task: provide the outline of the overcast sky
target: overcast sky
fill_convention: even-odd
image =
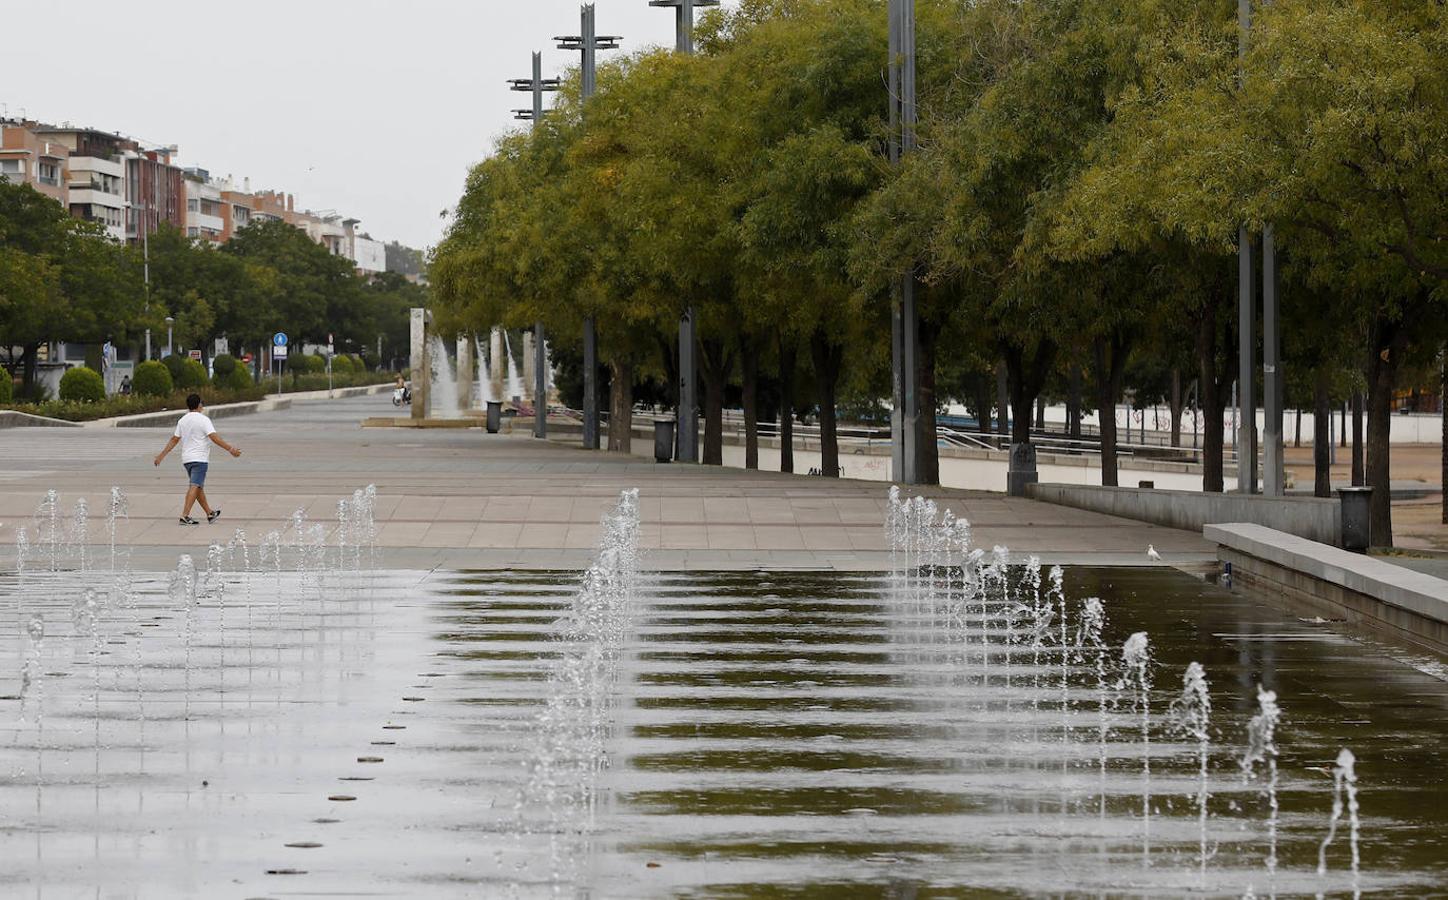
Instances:
[[[217,176],[250,177],[252,188],[294,192],[299,207],[340,212],[362,220],[361,228],[380,240],[396,239],[420,249],[437,242],[444,224],[438,213],[456,203],[469,167],[487,154],[496,138],[514,125],[510,109],[529,106],[528,95],[510,93],[505,79],[530,75],[531,51],[543,50],[545,78],[577,63],[578,54],[555,50],[553,35],[578,33],[578,0],[125,0],[70,0],[4,4],[0,59],[0,102],[10,115],[121,132],[157,145],[177,144],[181,166],[201,166]],[[597,0],[599,33],[624,35],[624,50],[673,43],[674,12],[648,6],[647,0]]]

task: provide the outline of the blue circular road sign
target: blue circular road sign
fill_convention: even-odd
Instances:
[[[288,343],[288,338],[285,333],[277,332],[272,339],[275,346],[286,346]]]

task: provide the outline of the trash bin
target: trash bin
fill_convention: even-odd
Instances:
[[[495,434],[499,433],[501,424],[502,404],[498,401],[488,401],[486,413],[486,429],[489,434]]]
[[[1341,508],[1341,544],[1344,549],[1356,552],[1366,552],[1371,545],[1370,510],[1373,487],[1362,486],[1339,488],[1337,492],[1340,498]]]
[[[663,463],[670,462],[673,456],[675,436],[676,421],[671,419],[655,419],[654,423],[655,457],[656,462]]]

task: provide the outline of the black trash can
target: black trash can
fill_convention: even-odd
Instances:
[[[501,424],[502,404],[498,401],[488,401],[486,413],[486,429],[489,434],[495,434],[499,433]]]
[[[671,419],[656,419],[654,423],[655,457],[656,462],[663,463],[670,462],[673,456],[674,448],[676,421]]]
[[[1371,545],[1370,511],[1373,488],[1367,486],[1338,488],[1341,505],[1341,542],[1343,549],[1355,552],[1366,552]]]

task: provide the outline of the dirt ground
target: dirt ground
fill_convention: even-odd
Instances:
[[[1431,495],[1420,499],[1400,500],[1394,503],[1393,523],[1395,543],[1399,548],[1448,551],[1448,526],[1442,522],[1441,448],[1437,445],[1395,445],[1392,449],[1391,469],[1393,482],[1419,482],[1432,491]],[[1311,446],[1305,443],[1301,448],[1288,446],[1286,450],[1287,469],[1298,486],[1311,486],[1314,477]],[[1333,485],[1349,483],[1350,479],[1350,449],[1340,447],[1337,452],[1338,463],[1331,468]]]

